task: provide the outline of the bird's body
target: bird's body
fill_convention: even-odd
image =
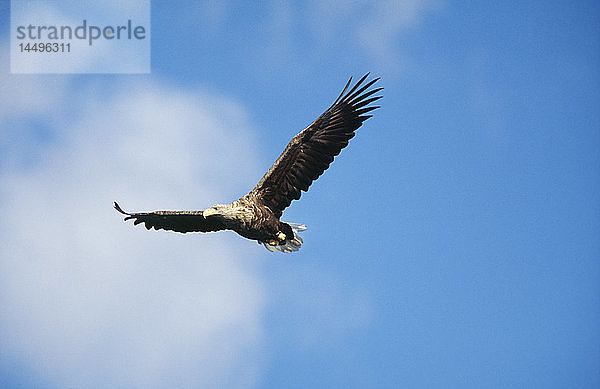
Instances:
[[[297,251],[303,242],[298,233],[307,228],[301,224],[281,222],[280,218],[284,209],[294,200],[300,199],[301,191],[307,191],[312,182],[318,178],[346,145],[364,120],[372,116],[363,114],[379,107],[368,105],[382,96],[369,97],[383,88],[367,89],[379,79],[373,80],[361,86],[368,73],[347,92],[351,79],[333,105],[309,126],[294,137],[283,152],[251,192],[230,204],[218,204],[203,211],[159,211],[143,213],[126,213],[115,201],[115,209],[126,215],[125,220],[134,219],[134,224],[144,223],[147,229],[164,229],[183,233],[216,231],[229,229],[246,238],[260,242],[269,250],[286,252]]]

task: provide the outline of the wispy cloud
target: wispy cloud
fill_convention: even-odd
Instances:
[[[443,0],[386,0],[375,2],[364,0],[313,0],[303,3],[275,0],[250,7],[258,19],[229,26],[231,35],[244,34],[243,40],[251,47],[244,47],[261,69],[267,68],[269,73],[280,68],[288,72],[297,72],[304,67],[322,67],[334,61],[341,64],[350,60],[356,62],[358,57],[363,58],[387,73],[392,75],[405,71],[411,64],[411,54],[405,51],[402,43],[406,33],[418,28],[428,15],[442,6]],[[203,37],[217,41],[221,36],[218,32],[222,32],[226,24],[233,21],[240,11],[238,7],[230,6],[228,2],[215,4],[211,1],[205,1],[186,11],[182,18],[202,26],[198,30]],[[265,63],[272,65],[265,68]]]
[[[126,208],[200,208],[218,200],[227,200],[248,181],[241,176],[256,176],[255,160],[247,144],[254,136],[243,108],[232,100],[198,91],[181,92],[154,82],[86,83],[73,88],[68,78],[24,77],[2,74],[1,112],[0,127],[3,133],[24,118],[36,117],[56,139],[35,150],[39,156],[22,155],[4,166],[0,178],[0,211],[3,215],[0,261],[0,346],[4,358],[22,361],[57,387],[144,387],[211,386],[227,383],[251,387],[260,369],[261,320],[264,307],[263,283],[247,246],[251,243],[225,233],[202,236],[189,236],[151,231],[125,224],[111,208],[112,200],[121,200]],[[14,136],[1,138],[16,154],[28,152]],[[215,177],[219,173],[229,176],[232,184]],[[31,163],[20,163],[32,157]]]
[[[380,66],[389,72],[394,73],[402,70],[405,66],[407,54],[401,50],[401,44],[402,34],[421,23],[427,14],[440,6],[440,0],[405,0],[401,1],[389,0],[374,2],[362,0],[347,0],[341,1],[334,0],[330,1],[316,1],[311,3],[311,16],[307,18],[321,45],[328,46],[337,42],[353,43],[360,50]]]
[[[361,46],[366,52],[387,69],[400,69],[404,67],[406,53],[401,50],[401,39],[403,33],[415,27],[422,21],[426,14],[440,5],[438,0],[406,0],[402,1],[392,0],[374,2],[365,17],[365,21],[359,30],[358,37]]]

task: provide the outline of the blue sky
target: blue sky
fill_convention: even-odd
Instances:
[[[600,386],[600,9],[593,1],[499,3],[435,1],[354,1],[262,2],[152,2],[152,73],[145,75],[15,75],[9,73],[9,2],[0,0],[0,211],[3,215],[0,255],[0,387],[183,387],[226,386],[250,388],[317,387],[595,388]],[[274,254],[234,234],[184,235],[135,228],[122,222],[111,206],[115,199],[126,209],[199,209],[235,199],[250,190],[291,139],[331,104],[349,77],[371,72],[385,88],[381,105],[328,170],[282,218],[308,225],[301,251],[290,255]]]

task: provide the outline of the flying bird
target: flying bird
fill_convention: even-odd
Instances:
[[[132,219],[135,225],[143,223],[147,229],[163,229],[182,233],[193,232],[208,232],[231,229],[243,237],[260,242],[270,251],[292,252],[298,250],[304,241],[298,234],[306,229],[306,225],[280,221],[283,210],[289,206],[292,200],[299,200],[302,191],[307,191],[312,182],[318,178],[329,166],[334,159],[355,135],[355,131],[370,117],[367,113],[380,107],[369,105],[383,96],[373,96],[384,88],[371,88],[380,78],[375,78],[365,83],[368,73],[350,88],[352,77],[348,82],[342,92],[329,109],[306,128],[293,137],[283,152],[258,183],[248,194],[229,204],[217,204],[203,211],[162,211],[131,213],[125,212],[115,201],[114,208],[125,216],[124,221]]]

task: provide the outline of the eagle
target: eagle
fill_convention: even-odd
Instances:
[[[306,225],[281,221],[282,212],[289,206],[292,201],[300,199],[302,191],[307,191],[312,183],[327,169],[334,159],[355,135],[355,131],[360,127],[365,120],[373,116],[366,113],[381,107],[370,104],[383,97],[374,95],[384,88],[372,86],[381,78],[375,78],[367,82],[369,72],[351,87],[352,76],[339,96],[325,112],[301,132],[294,136],[285,149],[254,188],[250,192],[239,199],[228,204],[217,204],[202,211],[161,211],[132,213],[126,212],[115,201],[114,206],[117,211],[127,216],[123,220],[133,220],[134,225],[143,223],[147,229],[168,230],[181,233],[194,232],[210,232],[224,230],[231,230],[248,239],[255,240],[264,245],[270,252],[287,252],[297,251],[304,242],[298,233],[307,229]]]

